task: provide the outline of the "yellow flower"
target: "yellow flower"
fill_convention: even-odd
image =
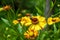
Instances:
[[[11,8],[10,5],[7,5],[2,8],[5,10],[9,10]]]
[[[40,16],[34,16],[30,19],[32,20],[32,24],[29,29],[40,30],[44,28],[47,23],[46,22],[45,18]],[[41,19],[40,20],[40,18],[41,18]]]
[[[18,14],[18,17],[22,15],[20,14]]]
[[[21,22],[22,25],[28,26],[32,23],[31,22],[30,18],[25,16],[26,17],[22,17]]]
[[[13,24],[15,24],[15,25],[19,23],[18,20],[13,20]]]
[[[29,35],[33,37],[39,36],[38,35],[38,31],[34,30],[30,30],[32,29],[28,30],[29,31]]]
[[[38,36],[38,31],[32,30],[28,30],[28,31],[24,33],[25,38],[33,39],[34,38]]]
[[[52,21],[53,18],[51,16],[50,19],[49,17],[47,21],[49,25],[51,25],[55,22]]]
[[[60,21],[59,17],[54,17],[56,18],[49,17],[47,21],[49,25],[51,25],[55,23]]]

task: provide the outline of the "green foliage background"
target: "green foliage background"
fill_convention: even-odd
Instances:
[[[18,27],[19,25],[18,26],[16,25],[15,26],[12,24],[12,22],[15,19],[19,18],[17,17],[17,14],[21,13],[23,17],[26,13],[31,13],[31,14],[36,15],[38,13],[40,15],[44,16],[45,6],[46,5],[46,0],[0,0],[0,7],[5,6],[5,5],[11,5],[12,8],[10,10],[7,10],[7,11],[2,11],[0,12],[0,40],[27,40],[27,39],[22,38],[23,36],[21,35],[21,33],[18,33],[21,32],[21,28],[20,31],[18,31]],[[45,28],[44,30],[41,31],[40,35],[37,38],[36,40],[60,40],[60,23],[57,23],[55,25],[52,25]],[[59,16],[60,15],[60,6],[57,6],[60,5],[60,0],[56,0],[56,2],[54,0],[55,4],[53,2],[52,0],[50,0],[50,10],[51,10],[49,14],[53,14],[51,16],[54,16],[55,17],[55,16]],[[26,12],[23,12],[25,10]],[[9,25],[12,25],[12,26],[9,26]],[[7,20],[5,20],[6,18]],[[4,19],[5,21],[3,21]],[[8,30],[6,30],[8,28]],[[3,19],[3,18],[5,18]],[[9,20],[7,21],[7,20]],[[8,22],[8,21],[10,21]],[[7,24],[9,24],[7,25]],[[6,21],[6,22],[5,21]]]

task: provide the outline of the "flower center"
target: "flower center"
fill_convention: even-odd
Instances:
[[[57,20],[53,19],[51,20],[54,22]]]
[[[33,18],[31,19],[33,24],[37,24],[38,23],[38,19],[37,18]]]

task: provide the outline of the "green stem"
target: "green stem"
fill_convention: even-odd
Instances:
[[[16,17],[18,15],[20,8],[18,8],[16,12]]]
[[[15,15],[15,13],[13,9],[12,8],[10,9],[14,16],[14,20],[16,18]]]
[[[55,24],[53,24],[54,29],[54,33],[56,33],[57,29]]]
[[[51,17],[54,17],[58,15],[59,14],[60,14],[60,12],[58,13],[54,14],[56,15],[51,15]]]
[[[8,19],[10,22],[10,16],[9,12],[7,12]]]
[[[53,7],[51,8],[48,14],[50,14],[50,13],[55,5],[56,1],[56,0],[55,1]]]

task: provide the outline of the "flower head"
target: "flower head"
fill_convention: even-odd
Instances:
[[[38,19],[36,18],[32,18],[31,21],[32,19],[32,24],[37,24],[38,23]]]
[[[10,5],[7,5],[2,8],[5,10],[9,10],[11,8]]]
[[[22,15],[20,14],[16,15],[19,17]]]
[[[22,25],[28,26],[32,23],[31,22],[30,18],[25,16],[26,17],[22,17],[21,22]]]
[[[29,29],[40,30],[44,28],[46,24],[46,21],[44,17],[38,16],[33,16],[31,20],[32,20],[32,24]]]
[[[49,17],[47,21],[49,25],[51,25],[55,23],[60,21],[59,17],[54,17],[56,18]]]
[[[32,30],[28,30],[28,31],[24,33],[25,38],[33,39],[38,36],[38,31]]]
[[[18,20],[13,20],[13,24],[15,24],[15,25],[19,23]]]

